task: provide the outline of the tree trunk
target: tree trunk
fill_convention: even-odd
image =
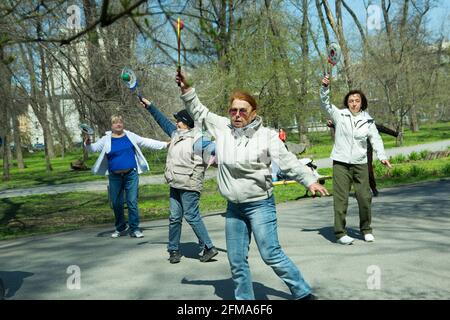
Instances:
[[[324,34],[325,43],[326,47],[328,47],[330,43],[328,30],[326,24],[323,14],[320,2],[322,0],[315,0],[316,10],[317,8],[318,15],[320,22],[323,34]]]
[[[4,101],[3,106],[3,117],[2,121],[5,125],[3,128],[2,140],[3,150],[3,180],[10,180],[10,150],[9,146],[10,144],[8,130],[9,130],[9,126],[7,125],[9,121],[8,113],[6,105]]]
[[[298,126],[299,136],[299,141],[304,144],[308,147],[310,146],[310,142],[307,136],[307,126],[305,122],[305,118],[304,114],[307,109],[307,104],[306,104],[308,92],[309,61],[308,59],[309,55],[308,22],[308,0],[302,0],[302,11],[303,15],[302,20],[301,30],[300,34],[301,38],[302,60],[300,78],[300,94],[298,98],[299,104],[299,110],[297,122]]]
[[[295,113],[296,118],[299,137],[299,142],[308,142],[308,138],[305,134],[306,130],[304,120],[304,113],[305,107],[300,93],[299,95],[299,90],[296,85],[292,74],[292,70],[285,47],[278,41],[274,44],[276,47],[279,55],[282,62],[284,71],[290,90],[290,94],[292,99],[299,107]],[[280,34],[278,28],[272,16],[271,0],[265,0],[265,5],[270,26],[272,33],[275,39],[280,39]],[[305,38],[307,42],[307,33]]]
[[[410,129],[414,133],[419,131],[419,124],[417,114],[416,107],[414,104],[409,111],[409,115]]]
[[[18,169],[21,170],[25,168],[22,151],[21,145],[22,145],[21,141],[20,132],[20,125],[18,117],[17,112],[13,111],[12,113],[13,127],[13,135],[15,147],[15,151]]]
[[[231,65],[228,54],[229,52],[232,34],[234,27],[234,0],[221,0],[219,1],[211,1],[212,9],[205,8],[201,1],[199,2],[200,26],[204,33],[203,36],[210,38],[214,46],[219,68],[225,72],[229,71]],[[210,21],[214,21],[215,25]]]
[[[4,47],[0,45],[0,74],[5,75],[0,78],[0,93],[3,98],[0,101],[0,110],[2,115],[1,119],[0,128],[0,136],[2,140],[3,160],[3,180],[10,180],[10,159],[8,154],[10,153],[10,144],[8,130],[9,132],[9,116],[8,107],[11,101],[11,82],[10,73],[8,69],[4,63],[5,58],[5,54]]]
[[[59,141],[61,145],[61,156],[63,157],[66,150],[67,146],[72,144],[72,140],[69,133],[65,123],[65,120],[62,114],[61,109],[61,102],[60,104],[61,99],[57,98],[56,95],[54,80],[53,65],[50,68],[49,77],[47,85],[47,89],[50,107],[51,107],[52,114],[54,126],[58,133]],[[60,93],[63,94],[63,92]]]

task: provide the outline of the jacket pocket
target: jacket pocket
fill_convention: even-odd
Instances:
[[[175,184],[179,187],[186,188],[191,188],[191,182],[193,174],[193,170],[191,169],[186,169],[182,170],[178,169],[174,169],[173,172],[173,178],[172,182]]]

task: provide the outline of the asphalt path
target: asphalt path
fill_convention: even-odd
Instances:
[[[348,233],[356,238],[354,245],[346,246],[336,244],[333,233],[332,197],[308,198],[277,205],[280,242],[285,252],[299,268],[319,299],[355,300],[376,299],[450,299],[450,196],[450,178],[435,181],[400,187],[382,189],[379,197],[373,199],[373,226],[376,239],[372,244],[364,242],[358,230],[359,224],[356,199],[350,199],[347,223]],[[5,285],[7,299],[117,299],[212,300],[233,299],[233,286],[226,253],[223,213],[206,214],[204,220],[213,241],[220,252],[213,261],[204,264],[197,259],[199,251],[193,231],[185,222],[181,239],[182,261],[177,264],[170,264],[167,259],[168,219],[142,223],[145,238],[138,239],[125,236],[114,240],[110,236],[114,227],[110,225],[100,226],[69,232],[4,241],[0,241],[0,276]],[[256,298],[274,300],[291,298],[288,288],[261,259],[252,240],[249,258]]]

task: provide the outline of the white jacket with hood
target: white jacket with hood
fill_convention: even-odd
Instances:
[[[321,102],[321,108],[330,115],[335,126],[335,141],[331,155],[331,159],[337,161],[349,164],[363,164],[367,163],[367,140],[368,138],[373,147],[379,160],[386,160],[387,158],[384,149],[383,142],[378,132],[373,118],[365,111],[361,111],[355,117],[348,108],[340,109],[330,103],[329,94],[329,88],[322,86],[320,94]]]
[[[149,166],[140,148],[142,147],[155,150],[159,150],[167,148],[167,143],[160,141],[142,137],[130,131],[124,130],[125,134],[131,142],[135,149],[135,154],[138,172],[139,174],[149,170]],[[103,137],[96,142],[85,146],[89,152],[100,152],[99,157],[92,168],[92,172],[97,175],[108,175],[108,164],[107,155],[111,150],[111,131],[107,131]]]
[[[215,138],[218,167],[218,182],[220,192],[226,199],[234,203],[246,203],[266,199],[272,195],[273,189],[271,171],[271,160],[275,161],[288,176],[308,187],[316,181],[309,168],[300,162],[293,154],[288,151],[278,136],[277,131],[262,126],[262,119],[258,117],[251,123],[244,128],[233,128],[229,118],[219,116],[213,113],[199,101],[194,88],[181,96],[186,108],[196,122],[200,122],[203,127]]]

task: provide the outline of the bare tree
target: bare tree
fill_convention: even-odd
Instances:
[[[328,22],[332,29],[337,39],[342,51],[344,75],[345,75],[348,88],[351,89],[353,86],[353,81],[352,76],[350,71],[350,67],[351,63],[349,51],[346,40],[344,35],[342,15],[342,0],[335,0],[335,10],[336,20],[334,19],[331,8],[327,0],[322,0],[322,4],[324,8]]]

